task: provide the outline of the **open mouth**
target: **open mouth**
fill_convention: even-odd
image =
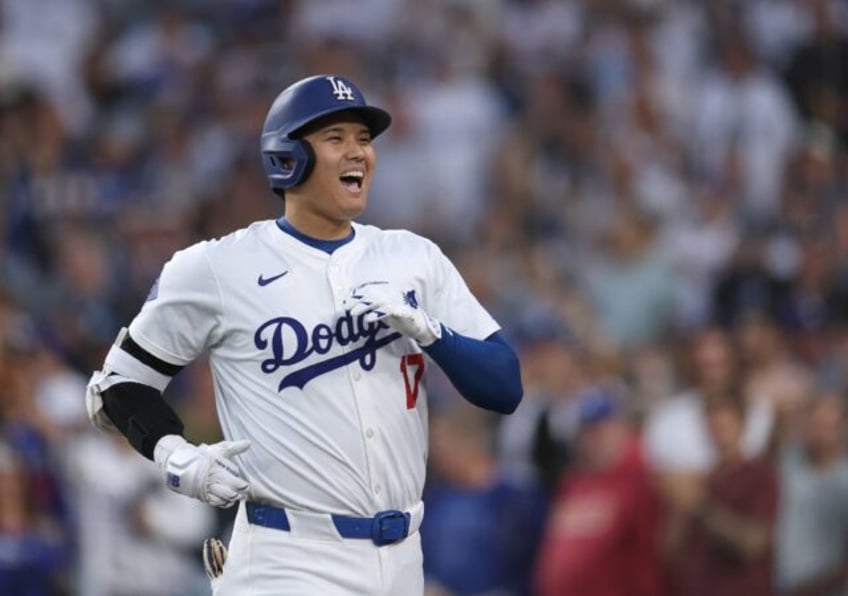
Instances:
[[[364,171],[358,170],[349,170],[342,173],[339,178],[343,186],[352,192],[357,192],[361,191],[364,179]]]

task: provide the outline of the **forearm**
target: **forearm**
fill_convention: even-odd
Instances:
[[[685,551],[683,547],[688,539],[691,526],[691,520],[688,514],[677,511],[672,511],[667,518],[663,528],[660,543],[661,555],[667,562],[672,564],[676,563]]]
[[[116,427],[136,450],[150,460],[154,460],[154,449],[160,438],[172,434],[181,435],[183,431],[183,423],[175,412],[165,401],[160,393],[154,388],[136,382],[127,382],[113,385],[102,393],[104,410]]]
[[[765,524],[744,517],[727,510],[719,505],[706,503],[699,512],[699,518],[704,528],[709,534],[741,556],[746,559],[754,559],[767,551],[771,543],[771,532]]]
[[[443,327],[441,339],[424,348],[425,352],[437,363],[463,397],[472,403],[482,408],[504,414],[512,413],[519,404],[523,394],[518,357],[512,348],[498,332],[483,341],[461,335]]]

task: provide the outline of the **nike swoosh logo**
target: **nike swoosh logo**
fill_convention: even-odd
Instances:
[[[289,272],[287,270],[275,276],[265,278],[261,273],[258,278],[257,282],[259,286],[263,287],[271,283],[284,276]]]

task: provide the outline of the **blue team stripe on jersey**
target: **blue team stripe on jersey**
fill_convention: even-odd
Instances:
[[[288,387],[296,387],[301,389],[311,380],[323,374],[344,366],[373,353],[378,349],[400,338],[402,334],[395,332],[346,353],[312,365],[286,375],[279,384],[278,392]],[[373,367],[373,362],[367,368],[363,362],[363,368],[368,370]]]

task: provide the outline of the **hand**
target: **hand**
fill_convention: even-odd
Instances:
[[[422,347],[428,346],[441,338],[441,324],[418,307],[413,295],[411,299],[402,292],[393,288],[386,282],[370,282],[356,286],[344,300],[344,307],[355,317],[365,314],[364,320],[369,323],[383,321],[399,332],[413,339]]]
[[[239,500],[246,498],[249,485],[240,475],[238,469],[232,460],[234,456],[246,451],[250,446],[250,441],[224,441],[210,445],[193,445],[178,435],[167,435],[159,440],[154,451],[154,459],[164,474],[166,483],[171,490],[197,499],[208,504],[224,508],[230,507]]]

